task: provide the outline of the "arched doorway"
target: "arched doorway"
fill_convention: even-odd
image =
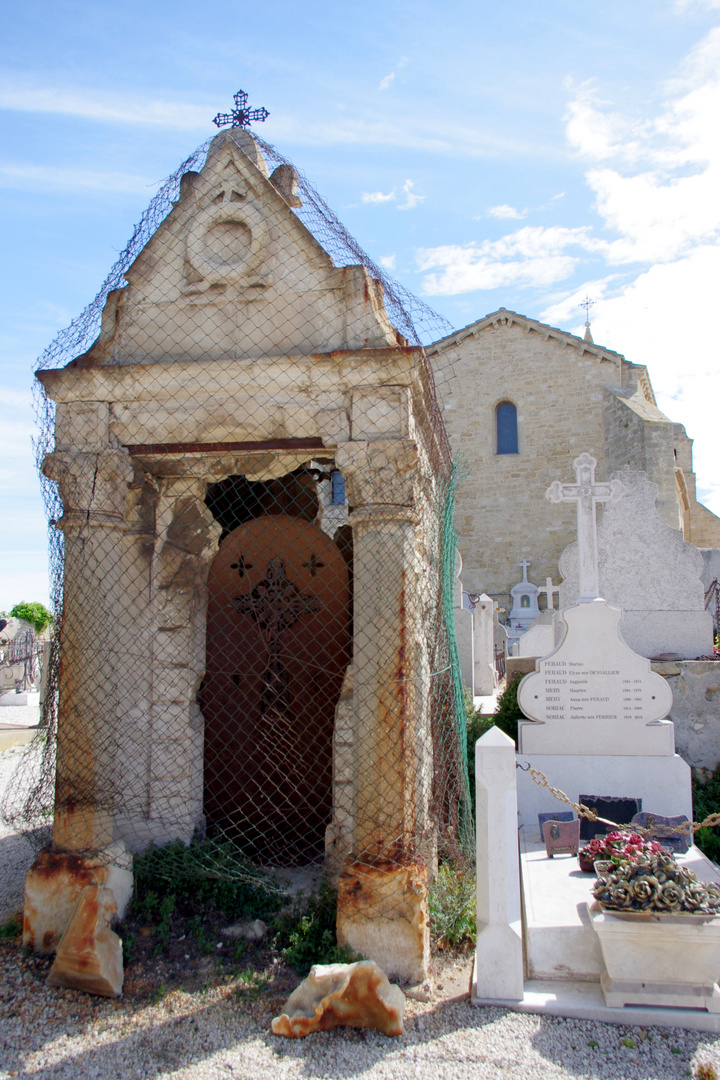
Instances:
[[[332,742],[334,715],[350,653],[350,596],[347,565],[337,545],[313,524],[296,516],[261,516],[236,527],[224,538],[210,570],[207,634],[207,660],[201,698],[205,725],[204,802],[209,827],[236,841],[249,858],[283,865],[307,863],[322,851],[332,803]]]

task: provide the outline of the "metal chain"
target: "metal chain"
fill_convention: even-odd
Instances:
[[[599,816],[595,810],[580,803],[573,802],[567,794],[560,789],[552,786],[542,772],[534,768],[528,762],[523,766],[517,762],[517,767],[528,773],[533,781],[539,786],[546,788],[557,800],[566,804],[576,811],[579,817],[583,817],[590,821],[596,821],[622,831],[628,829],[628,823],[622,825]],[[686,822],[673,826],[658,825],[653,827],[646,827],[632,824],[632,831],[638,834],[644,834],[651,833],[656,836],[670,835],[682,832],[695,833],[702,828],[720,826],[720,813],[716,812],[708,816],[701,822]]]

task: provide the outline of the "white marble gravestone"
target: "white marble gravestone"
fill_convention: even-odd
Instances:
[[[642,472],[625,468],[613,474],[612,483],[622,484],[623,492],[619,499],[606,505],[597,526],[599,595],[622,608],[621,633],[628,645],[643,656],[654,657],[671,654],[687,659],[712,653],[713,637],[712,616],[704,610],[703,556],[695,547],[683,540],[682,533],[666,524],[656,511],[657,486]],[[563,551],[559,564],[563,579],[560,588],[560,608],[568,607],[578,602],[581,596],[578,546],[576,542]]]
[[[672,706],[672,692],[665,678],[652,672],[649,661],[630,650],[617,632],[622,612],[599,598],[592,603],[578,605],[561,613],[567,630],[560,645],[547,656],[537,661],[536,670],[523,679],[518,692],[518,703],[525,715],[536,723],[520,722],[518,751],[527,753],[608,755],[665,755],[674,753],[673,724],[665,719]]]
[[[581,791],[599,796],[640,797],[644,810],[669,816],[692,813],[690,768],[675,752],[673,724],[665,719],[672,706],[672,692],[664,679],[651,671],[649,660],[630,649],[618,630],[623,611],[598,596],[598,566],[595,502],[620,499],[625,489],[617,476],[610,485],[594,483],[595,460],[587,453],[575,460],[576,485],[553,484],[546,494],[554,502],[572,500],[578,503],[579,603],[560,612],[564,634],[552,652],[536,662],[536,670],[521,681],[517,700],[524,714],[532,719],[519,723],[518,760],[543,772],[549,784],[561,789],[576,803]],[[518,773],[518,805],[522,824],[537,830],[537,813],[559,809],[559,804],[548,789],[535,784],[527,771]]]

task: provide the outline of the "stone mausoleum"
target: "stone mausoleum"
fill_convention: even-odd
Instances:
[[[455,547],[445,560],[440,528],[451,460],[424,350],[407,342],[388,320],[382,288],[363,265],[337,265],[296,213],[301,201],[293,168],[281,163],[272,173],[253,135],[235,127],[213,139],[202,171],[184,173],[176,203],[126,271],[126,284],[107,295],[100,334],[90,349],[60,369],[38,372],[44,391],[56,407],[55,444],[42,469],[60,488],[65,559],[53,845],[40,855],[28,877],[24,940],[48,952],[54,948],[83,886],[98,882],[119,892],[128,853],[173,840],[234,843],[248,864],[277,870],[323,864],[339,884],[338,939],[402,979],[424,978],[428,949],[427,894],[449,806],[437,792],[451,774],[464,783],[442,630],[441,569],[447,561],[451,589]]]

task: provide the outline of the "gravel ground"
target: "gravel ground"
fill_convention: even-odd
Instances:
[[[472,1007],[467,999],[448,1002],[407,1002],[405,1035],[390,1039],[375,1032],[340,1029],[299,1040],[278,1039],[269,1032],[269,1020],[279,1010],[270,988],[255,1002],[240,999],[237,980],[215,984],[191,994],[178,989],[163,995],[161,987],[148,991],[144,1003],[136,998],[141,988],[135,985],[133,997],[110,1001],[45,987],[48,960],[22,954],[16,944],[5,942],[0,948],[0,1077],[37,1077],[43,1080],[153,1080],[170,1077],[185,1080],[265,1080],[354,1080],[361,1077],[370,1080],[456,1080],[513,1077],[528,1079],[576,1077],[651,1080],[668,1080],[696,1075],[699,1064],[711,1064],[720,1076],[720,1040],[678,1029],[639,1028],[516,1014],[502,1009]]]
[[[720,1078],[720,1038],[679,1029],[642,1028],[523,1015],[501,1009],[472,1007],[467,997],[444,1000],[439,977],[433,1001],[407,1001],[405,1035],[391,1039],[374,1032],[340,1029],[299,1040],[280,1039],[270,1034],[269,1025],[285,998],[271,970],[265,973],[268,985],[259,992],[240,975],[227,976],[212,958],[201,961],[204,971],[188,973],[194,986],[205,976],[201,989],[166,988],[163,963],[159,960],[129,969],[124,996],[114,1002],[45,986],[50,959],[23,952],[18,940],[0,939],[0,1079],[34,1077],[43,1080],[216,1080],[295,1080],[455,1080],[515,1077],[530,1080],[561,1078],[605,1078],[615,1080],[673,1080],[698,1075],[698,1066],[711,1065]],[[35,855],[30,845],[5,827],[0,827],[0,913],[0,922],[21,905],[23,874]],[[0,754],[0,798],[20,758],[21,747]],[[445,970],[455,969],[453,983],[466,982],[467,966],[450,961]]]

